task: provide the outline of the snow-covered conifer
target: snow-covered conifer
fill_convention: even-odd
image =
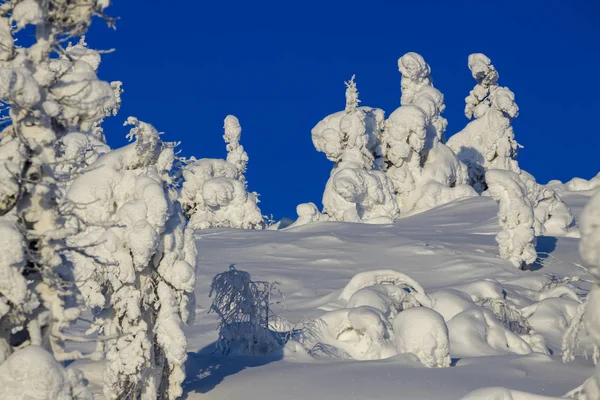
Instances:
[[[78,230],[65,226],[73,208],[64,198],[63,184],[71,177],[71,161],[63,158],[60,144],[70,135],[89,135],[107,113],[116,107],[115,92],[109,83],[99,80],[96,74],[100,57],[98,53],[84,46],[84,42],[65,48],[61,45],[66,39],[84,35],[94,15],[101,15],[110,2],[103,0],[46,1],[36,0],[12,0],[3,2],[0,12],[0,99],[9,106],[10,122],[0,134],[0,255],[0,362],[5,361],[17,346],[40,345],[60,360],[97,356],[64,349],[64,342],[75,338],[64,333],[65,329],[80,316],[80,312],[73,295],[72,272],[66,259],[67,251],[85,252],[80,248],[69,248],[66,242]],[[14,36],[34,24],[35,39],[30,46],[16,47]]]
[[[190,159],[183,171],[184,182],[181,188],[180,199],[185,214],[189,221],[189,226],[195,229],[205,229],[213,227],[227,227],[249,229],[261,229],[265,226],[263,217],[257,205],[259,201],[257,192],[248,192],[246,179],[244,175],[248,160],[247,154],[239,142],[241,134],[241,127],[237,118],[229,114],[225,119],[224,127],[225,131],[224,138],[227,145],[227,159]]]
[[[534,263],[537,258],[535,247],[536,242],[534,226],[535,222],[533,207],[530,200],[527,196],[527,190],[519,175],[511,171],[499,170],[487,170],[486,175],[490,195],[499,203],[498,222],[502,230],[496,237],[499,247],[501,257],[511,261],[514,266],[521,269]]]
[[[600,229],[600,192],[597,192],[589,201],[580,217],[579,226],[581,234],[581,239],[579,243],[579,251],[581,259],[595,280],[594,286],[588,295],[585,303],[582,307],[583,313],[581,320],[585,329],[594,342],[594,362],[598,361],[597,349],[600,345]],[[584,400],[590,400],[600,398],[600,365],[598,365],[594,374],[579,387],[568,393],[566,397]],[[572,329],[580,330],[580,318],[574,318],[563,340],[563,359],[569,361],[574,350],[573,348],[565,348],[565,344],[569,343],[568,335],[573,334]]]
[[[393,221],[399,214],[398,206],[394,197],[392,184],[379,167],[382,161],[379,140],[384,124],[384,114],[382,110],[368,107],[357,107],[359,101],[354,76],[346,84],[346,109],[326,117],[312,129],[312,139],[316,149],[326,154],[327,158],[335,163],[324,191],[323,198],[324,213],[334,220],[353,222],[363,222],[384,223]]]
[[[518,116],[519,109],[515,102],[514,93],[507,88],[498,86],[498,73],[487,56],[480,53],[470,54],[468,61],[468,65],[473,77],[477,83],[466,99],[465,115],[470,119],[475,118],[461,131],[452,136],[448,141],[448,145],[469,168],[469,183],[481,194],[487,187],[485,180],[485,171],[489,169],[501,169],[521,173],[516,159],[518,147],[511,124],[512,120]]]
[[[185,376],[184,365],[187,355],[182,325],[191,322],[194,316],[194,296],[196,252],[192,231],[185,228],[185,221],[173,182],[174,145],[162,142],[158,132],[153,126],[130,117],[125,124],[133,125],[128,137],[136,142],[100,156],[69,188],[68,197],[73,204],[86,204],[73,210],[79,223],[86,228],[73,239],[73,246],[87,248],[87,256],[76,254],[72,255],[76,283],[86,303],[95,313],[91,332],[98,332],[110,339],[106,343],[106,365],[104,373],[104,394],[107,399],[143,398],[148,399],[175,399],[182,394],[181,384]]]
[[[465,187],[467,179],[467,168],[444,143],[447,121],[441,114],[445,108],[443,94],[433,86],[430,67],[418,53],[407,53],[398,60],[398,66],[402,75],[401,84],[402,91],[401,106],[390,115],[386,123],[386,127],[381,137],[386,174],[394,184],[394,191],[402,213],[422,211],[455,199],[475,195],[472,191]],[[433,186],[441,188],[432,191]]]

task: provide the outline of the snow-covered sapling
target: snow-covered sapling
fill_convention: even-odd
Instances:
[[[229,114],[224,121],[224,139],[227,144],[227,159],[189,159],[183,170],[184,181],[180,191],[180,200],[185,214],[189,221],[189,226],[195,229],[205,229],[213,227],[227,227],[249,229],[262,229],[266,225],[258,205],[258,193],[247,191],[247,183],[244,174],[247,168],[248,156],[243,147],[239,143],[241,132],[241,127],[237,118]]]
[[[525,185],[516,173],[510,171],[493,169],[486,172],[486,180],[489,187],[489,193],[499,205],[498,222],[502,230],[496,237],[499,247],[501,257],[510,260],[515,267],[523,269],[527,265],[533,264],[537,258],[535,246],[536,242],[534,227],[534,214],[533,207],[528,197]]]
[[[277,282],[253,281],[249,273],[237,269],[232,264],[227,271],[216,275],[212,281],[209,296],[214,297],[209,312],[216,313],[219,318],[219,338],[217,344],[217,350],[224,354],[256,355],[269,353],[279,346],[275,335],[270,330],[270,320],[273,316],[272,305],[276,304],[273,299],[277,291]]]

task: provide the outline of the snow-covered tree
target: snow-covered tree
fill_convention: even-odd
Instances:
[[[162,142],[158,132],[153,126],[130,117],[125,124],[134,125],[127,137],[135,142],[100,156],[69,188],[68,199],[77,206],[73,211],[77,218],[73,223],[81,224],[85,229],[72,240],[74,248],[85,247],[88,255],[73,254],[75,280],[86,304],[94,313],[93,325],[89,333],[97,332],[107,337],[104,395],[108,399],[175,399],[182,394],[181,384],[185,378],[184,365],[187,355],[182,325],[191,322],[194,316],[194,298],[196,251],[192,231],[185,228],[185,221],[173,182],[175,154],[173,144]]]
[[[455,199],[475,195],[465,184],[467,180],[467,168],[444,143],[447,120],[440,115],[445,110],[444,98],[441,92],[433,86],[430,67],[418,53],[407,53],[398,60],[399,69],[402,75],[401,82],[402,93],[401,106],[392,113],[386,122],[386,126],[381,138],[386,174],[393,183],[396,196],[400,209],[404,213],[423,211]]]
[[[240,271],[232,264],[227,271],[216,275],[212,281],[209,296],[214,298],[209,312],[217,313],[219,320],[219,339],[217,343],[217,348],[222,354],[253,355],[267,354],[275,349],[278,345],[276,338],[270,330],[270,318],[274,316],[271,308],[277,284],[272,282],[258,281],[253,281],[249,273],[245,271]]]
[[[570,335],[577,334],[581,323],[594,343],[594,361],[598,362],[598,349],[600,345],[600,230],[600,190],[591,198],[581,214],[579,224],[581,235],[581,239],[579,243],[579,251],[581,259],[596,282],[587,297],[585,304],[581,306],[582,318],[574,318],[563,340],[563,360],[571,361],[573,352],[572,343]],[[568,393],[567,397],[582,400],[600,399],[600,365],[598,365],[594,374],[579,387]]]
[[[574,218],[570,209],[564,202],[558,192],[547,185],[538,184],[533,176],[522,169],[519,177],[524,183],[527,190],[527,195],[534,209],[534,220],[535,236],[541,236],[546,235],[563,236],[568,235],[575,225]]]
[[[519,175],[510,171],[489,169],[485,176],[489,189],[489,193],[499,205],[498,222],[502,230],[496,237],[499,246],[500,256],[505,259],[510,260],[515,267],[523,269],[527,265],[533,264],[537,258],[535,246],[536,240],[534,226],[535,222],[533,206],[527,195],[527,190]]]
[[[461,131],[452,136],[448,141],[448,145],[468,167],[469,175],[469,183],[480,193],[486,190],[485,171],[489,169],[501,169],[521,173],[516,158],[519,145],[516,141],[511,123],[518,115],[519,109],[515,101],[514,93],[507,88],[498,86],[498,73],[487,56],[478,52],[468,56],[468,65],[473,77],[477,83],[466,99],[465,115],[470,119],[475,118]]]
[[[257,205],[259,201],[257,192],[248,192],[246,179],[244,175],[248,160],[247,154],[239,143],[241,132],[241,127],[237,118],[229,114],[225,119],[224,127],[225,131],[224,138],[227,145],[227,159],[190,159],[183,169],[184,182],[181,188],[180,199],[185,214],[189,221],[189,226],[195,229],[205,229],[213,227],[227,227],[249,229],[261,229],[265,226],[263,217]]]
[[[71,248],[66,242],[77,230],[64,224],[71,215],[71,206],[65,201],[63,188],[65,181],[72,178],[73,161],[63,157],[61,146],[70,135],[86,136],[96,129],[107,114],[117,106],[115,92],[109,83],[99,80],[96,75],[100,57],[98,53],[86,47],[84,42],[64,48],[62,44],[68,39],[85,34],[94,15],[104,16],[103,10],[110,4],[105,0],[10,0],[0,4],[0,99],[10,106],[9,115],[10,121],[0,134],[0,319],[0,364],[16,349],[36,344],[50,351],[58,361],[96,355],[83,355],[78,351],[64,351],[64,341],[83,339],[66,335],[63,331],[80,316],[80,310],[75,302],[72,272],[66,258],[67,251],[85,252],[80,248]],[[31,46],[15,46],[15,37],[23,32],[35,32]],[[22,358],[15,353],[13,360]]]
[[[381,161],[379,138],[384,127],[384,114],[383,110],[366,107],[357,107],[359,101],[354,76],[346,84],[346,110],[327,116],[312,129],[312,140],[316,149],[326,154],[327,158],[335,163],[323,195],[324,213],[334,220],[354,222],[390,222],[399,216],[399,209],[393,194],[392,184],[380,169]]]

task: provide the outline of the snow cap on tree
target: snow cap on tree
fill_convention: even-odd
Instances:
[[[356,111],[360,102],[358,97],[359,93],[357,90],[355,79],[355,75],[353,75],[350,81],[345,82],[346,88],[345,97],[346,95],[346,107],[345,109],[346,113],[350,113]]]
[[[240,124],[238,118],[232,115],[228,115],[225,119],[224,124],[224,139],[227,144],[226,147],[228,153],[227,156],[227,162],[236,165],[241,174],[245,173],[247,168],[248,156],[243,147],[239,142],[241,137],[241,133],[242,129]]]

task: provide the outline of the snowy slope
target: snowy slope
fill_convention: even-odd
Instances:
[[[454,202],[424,213],[400,219],[394,225],[376,225],[330,222],[320,222],[280,231],[261,231],[226,229],[203,230],[197,233],[198,258],[197,315],[195,324],[186,330],[190,350],[184,391],[188,399],[373,399],[458,399],[479,387],[498,386],[551,396],[560,396],[577,386],[593,373],[592,361],[579,358],[568,364],[560,362],[560,343],[564,322],[549,320],[538,324],[553,355],[536,353],[454,358],[451,368],[426,368],[413,356],[404,354],[383,360],[370,361],[313,359],[305,354],[286,350],[267,357],[226,357],[212,355],[212,344],[217,338],[215,315],[206,312],[210,304],[208,296],[210,281],[214,275],[227,269],[230,264],[251,273],[253,278],[279,282],[285,306],[278,309],[279,314],[293,323],[305,316],[316,317],[335,306],[341,291],[355,274],[369,270],[392,269],[405,273],[420,283],[429,294],[439,290],[457,287],[476,280],[493,279],[508,287],[518,288],[521,282],[542,277],[546,274],[565,276],[581,275],[581,271],[571,263],[579,261],[577,250],[578,238],[541,237],[537,242],[542,261],[534,266],[535,271],[519,271],[507,261],[500,259],[494,238],[499,229],[497,223],[497,205],[491,198],[477,197]],[[99,388],[101,367],[97,364],[75,363],[83,368],[94,387]],[[585,193],[564,196],[577,218],[588,197]]]

